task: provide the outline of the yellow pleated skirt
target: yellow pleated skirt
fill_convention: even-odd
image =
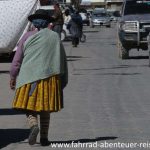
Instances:
[[[17,89],[16,90],[15,99],[14,97],[13,104],[13,108],[18,109],[28,110],[37,112],[46,111],[51,112],[55,112],[60,111],[63,107],[63,92],[61,86],[61,82],[59,76],[54,76],[49,78],[41,80],[36,82],[36,85],[32,93],[31,92],[31,87],[32,83],[27,84]]]

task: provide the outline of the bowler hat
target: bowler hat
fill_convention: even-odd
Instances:
[[[58,2],[55,2],[54,5],[56,5],[58,8],[60,6]]]
[[[48,12],[46,10],[42,9],[37,9],[39,10],[35,10],[37,11],[33,14],[29,16],[28,15],[28,20],[32,22],[32,20],[37,19],[42,19],[46,20],[50,22],[53,22],[55,20],[50,16],[49,16]]]

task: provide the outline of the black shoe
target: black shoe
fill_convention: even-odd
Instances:
[[[38,125],[35,125],[31,127],[29,137],[28,139],[29,145],[34,145],[36,142],[37,136],[39,132],[39,128]]]
[[[42,146],[49,146],[50,144],[50,140],[49,142],[47,138],[40,138],[41,147]]]

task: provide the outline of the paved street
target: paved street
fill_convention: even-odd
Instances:
[[[86,43],[82,43],[76,48],[73,49],[70,42],[64,42],[67,55],[69,70],[69,83],[67,87],[64,91],[64,105],[65,107],[61,112],[52,114],[49,135],[49,139],[54,143],[68,143],[77,142],[86,143],[97,142],[100,144],[106,141],[110,143],[121,142],[125,143],[129,142],[135,143],[150,142],[150,69],[148,66],[148,51],[139,51],[134,50],[130,52],[131,57],[127,60],[122,60],[118,58],[118,54],[116,36],[116,28],[114,24],[112,28],[106,28],[104,27],[91,29],[98,32],[88,32],[91,28],[85,27],[86,31],[87,39]],[[48,150],[52,149],[61,150],[91,149],[98,150],[102,148],[82,148],[81,147],[75,148],[61,148],[41,147],[38,143],[32,147],[28,145],[27,140],[29,131],[28,128],[25,115],[14,111],[11,109],[11,105],[14,94],[14,92],[9,89],[9,71],[10,63],[2,61],[0,64],[0,149],[9,150],[39,150],[43,149]],[[121,150],[126,148],[110,148],[115,150]],[[136,147],[135,150],[139,149],[144,150],[143,148]],[[109,148],[103,148],[104,149],[108,150]]]

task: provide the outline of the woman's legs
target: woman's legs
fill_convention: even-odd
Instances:
[[[40,142],[42,146],[46,146],[50,144],[50,142],[48,140],[48,133],[49,127],[50,117],[50,113],[48,112],[41,112],[40,115]],[[29,140],[29,144],[32,145],[34,145],[36,143],[36,139],[39,132],[38,122],[37,115],[38,114],[34,113],[31,112],[26,114],[27,116],[28,123],[30,128]]]
[[[40,142],[42,146],[46,146],[50,144],[50,142],[48,140],[48,133],[49,129],[50,117],[50,113],[48,112],[41,112],[40,115]]]
[[[46,137],[48,140],[48,133],[49,127],[50,117],[50,113],[48,112],[41,112],[40,115],[40,137],[45,139]]]
[[[35,125],[39,125],[38,124],[37,114],[33,113],[28,113],[27,115],[26,113],[28,123],[30,128]]]
[[[78,47],[77,46],[79,43],[79,38],[77,37],[73,37],[72,40],[72,44],[74,47]]]
[[[75,46],[75,37],[72,37],[72,45]]]
[[[36,113],[31,113],[33,112],[25,114],[27,115],[27,117],[28,123],[30,128],[30,132],[29,136],[28,141],[30,145],[34,145],[36,142],[37,136],[39,132],[38,122],[37,115]]]
[[[76,45],[80,44],[79,43],[79,38],[77,36],[76,41]]]

